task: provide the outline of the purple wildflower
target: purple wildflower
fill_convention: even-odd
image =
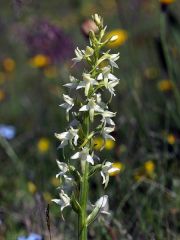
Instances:
[[[48,56],[51,60],[52,62],[56,62],[63,61],[63,60],[71,58],[73,54],[73,45],[70,39],[65,35],[63,31],[56,26],[50,23],[46,20],[42,20],[40,21],[36,21],[28,30],[25,35],[25,40],[30,51],[30,55],[33,56],[38,54],[42,54]]]

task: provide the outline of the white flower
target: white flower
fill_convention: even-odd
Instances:
[[[60,177],[64,177],[65,181],[66,180],[72,181],[72,178],[68,177],[66,174],[69,170],[68,165],[66,163],[62,162],[61,162],[57,160],[58,168],[59,166],[60,171],[57,175],[56,173],[56,178]]]
[[[84,55],[82,49],[81,51],[78,47],[75,49],[75,53],[76,57],[72,59],[75,63],[80,62],[83,58]]]
[[[118,68],[118,66],[116,62],[114,61],[117,61],[119,58],[119,53],[115,54],[109,54],[109,61],[112,67]]]
[[[114,140],[115,142],[115,140],[109,133],[113,132],[114,131],[114,127],[104,127],[102,130],[102,135],[105,140],[108,139]]]
[[[103,179],[103,184],[105,185],[105,189],[107,187],[109,180],[109,174],[114,172],[119,171],[119,168],[115,167],[112,166],[114,165],[110,162],[106,162],[102,167],[102,169],[100,173]]]
[[[94,161],[92,157],[89,153],[89,149],[86,147],[84,147],[81,152],[78,152],[74,154],[71,158],[72,159],[81,159],[82,161],[86,161],[92,164],[93,165],[94,165]]]
[[[114,87],[119,84],[119,80],[118,79],[116,80],[110,81],[108,82],[106,87],[109,91],[111,94],[115,96],[115,95],[114,91],[115,93]]]
[[[66,109],[67,119],[68,121],[69,119],[69,112],[72,108],[74,105],[74,100],[67,95],[63,94],[63,96],[65,103],[61,104],[60,106]]]
[[[97,78],[97,80],[103,80],[104,82],[105,87],[107,88],[108,86],[108,80],[114,80],[112,81],[117,80],[118,80],[118,78],[114,76],[114,75],[110,73],[111,71],[111,67],[109,66],[107,66],[102,69],[102,73],[99,74]]]
[[[90,116],[90,120],[93,121],[95,112],[100,113],[104,111],[99,105],[97,105],[94,99],[95,98],[91,98],[90,100],[89,98],[89,101],[87,105],[82,106],[79,110],[80,111],[89,111]]]
[[[95,79],[91,77],[91,75],[87,73],[83,73],[83,81],[81,81],[77,87],[77,89],[84,88],[85,88],[85,96],[88,96],[89,91],[90,87],[94,85],[98,85],[98,83]]]
[[[110,112],[112,111],[105,110],[102,114],[101,112],[102,117],[103,117],[101,121],[104,123],[105,123],[106,126],[106,124],[113,125],[114,127],[115,124],[113,120],[110,118],[115,117],[116,113]]]
[[[78,81],[75,77],[71,76],[70,77],[70,83],[65,84],[64,86],[65,86],[71,89],[75,89],[78,85]]]
[[[99,212],[103,214],[109,214],[107,215],[111,214],[108,212],[109,205],[108,207],[108,197],[109,196],[105,195],[101,197],[96,201],[95,206],[96,207],[100,208],[99,209]]]
[[[80,62],[82,59],[87,58],[93,55],[94,53],[94,52],[93,48],[92,48],[88,46],[87,45],[86,50],[81,50],[77,47],[75,50],[75,53],[76,57],[72,59],[75,63]]]
[[[58,147],[61,148],[65,147],[68,143],[68,142],[72,145],[73,143],[76,147],[77,145],[77,141],[79,137],[78,134],[78,129],[74,129],[73,127],[70,127],[69,131],[65,132],[59,134],[55,133],[56,138],[58,138],[61,142],[60,146]]]
[[[60,197],[60,199],[52,199],[52,201],[61,206],[61,213],[65,207],[70,206],[70,199],[67,194],[66,195],[62,189],[59,195]]]

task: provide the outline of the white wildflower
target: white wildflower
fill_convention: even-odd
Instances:
[[[70,127],[69,131],[65,132],[59,134],[55,133],[56,138],[58,138],[61,142],[60,146],[58,147],[60,148],[64,148],[68,143],[69,141],[70,145],[71,145],[75,144],[73,145],[77,146],[77,141],[79,137],[78,133],[78,129],[74,129],[73,127]]]
[[[110,133],[114,131],[114,127],[104,127],[102,130],[102,135],[104,139],[104,140],[109,139],[113,140],[114,141],[116,140],[108,133]]]
[[[70,206],[70,199],[67,194],[66,195],[62,189],[61,190],[61,191],[59,195],[60,197],[60,199],[52,199],[52,201],[61,206],[61,213],[65,207]]]
[[[119,84],[119,80],[118,79],[116,80],[110,81],[108,82],[106,87],[109,91],[111,94],[115,96],[115,91],[114,87]]]
[[[79,62],[83,59],[84,55],[82,49],[81,51],[78,47],[75,49],[75,53],[76,57],[72,59],[75,63]]]
[[[106,162],[102,167],[102,168],[101,172],[100,172],[103,179],[103,184],[105,185],[105,189],[107,187],[109,180],[109,174],[115,172],[119,171],[119,168],[115,167],[112,166],[114,165],[110,162]]]
[[[81,159],[82,161],[86,161],[92,164],[93,165],[94,165],[94,161],[92,157],[89,153],[89,149],[86,147],[84,147],[81,152],[78,152],[74,154],[71,158],[72,159]]]
[[[105,110],[105,111],[101,113],[102,117],[103,117],[101,121],[104,123],[105,123],[106,126],[106,124],[113,125],[114,127],[115,124],[113,120],[110,118],[115,117],[116,113],[110,112],[112,111]]]
[[[60,106],[66,109],[66,112],[67,120],[69,120],[69,111],[71,110],[74,105],[74,100],[67,95],[63,94],[63,96],[65,103],[61,104]]]
[[[80,111],[89,111],[90,116],[90,120],[93,121],[94,119],[94,114],[96,113],[100,113],[104,111],[99,105],[97,105],[94,98],[90,98],[92,99],[89,99],[89,101],[87,105],[82,106],[79,110]]]
[[[119,79],[112,74],[111,73],[111,67],[109,66],[107,66],[102,69],[102,73],[99,74],[97,78],[97,80],[102,80],[104,81],[104,85],[107,89],[108,87],[109,80],[113,81],[117,80],[116,81]]]
[[[72,178],[68,177],[69,176],[65,173],[69,172],[69,169],[67,164],[63,162],[61,162],[57,160],[57,164],[60,170],[60,171],[57,175],[56,173],[56,178],[60,177],[64,177],[65,180],[72,181]]]
[[[87,73],[83,73],[83,81],[81,81],[77,87],[77,89],[84,88],[85,88],[85,96],[88,96],[90,87],[94,85],[98,85],[98,83],[95,79],[91,77],[91,75]]]
[[[64,86],[67,87],[71,89],[75,89],[78,85],[78,81],[74,76],[70,76],[70,83],[65,84]]]
[[[101,197],[96,201],[95,206],[99,208],[99,212],[102,214],[106,214],[109,215],[110,213],[108,211],[109,206],[108,205],[108,197],[109,196],[105,195]]]
[[[112,67],[118,68],[118,66],[116,62],[119,58],[119,53],[115,54],[109,54],[109,61]]]

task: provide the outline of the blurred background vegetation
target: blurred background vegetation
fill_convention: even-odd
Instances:
[[[49,1],[21,0],[1,0],[0,15],[0,166],[0,240],[14,240],[21,236],[26,236],[33,232],[49,240],[49,231],[45,219],[50,218],[52,239],[75,239],[75,216],[66,218],[71,213],[65,210],[65,218],[69,222],[63,222],[58,207],[51,203],[51,198],[56,198],[59,182],[55,177],[57,172],[56,159],[62,159],[62,152],[57,150],[57,143],[54,137],[54,133],[63,131],[66,126],[64,112],[58,105],[62,102],[62,95],[66,90],[63,86],[69,79],[69,74],[77,75],[83,70],[81,65],[72,66],[71,59],[74,55],[74,48],[78,45],[81,49],[87,45],[88,37],[88,31],[94,27],[90,19],[91,14],[98,13],[103,17],[110,35],[118,35],[118,40],[108,46],[114,53],[120,52],[119,68],[115,73],[121,80],[111,106],[112,110],[117,112],[115,136],[117,140],[115,145],[111,140],[106,143],[105,150],[101,155],[106,159],[114,162],[121,167],[120,174],[111,177],[111,182],[106,190],[110,198],[111,219],[97,222],[90,227],[89,239],[119,240],[180,239],[180,110],[180,96],[179,92],[180,62],[180,5],[179,0],[133,0],[129,1],[119,0],[53,0]],[[95,199],[102,191],[101,182],[97,177],[92,185],[90,195],[91,199]],[[100,150],[102,143],[102,139],[97,139],[96,151]],[[49,215],[46,209],[49,203]]]

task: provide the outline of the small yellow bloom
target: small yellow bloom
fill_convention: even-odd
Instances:
[[[36,186],[33,182],[29,181],[27,184],[28,190],[31,194],[33,194],[37,191],[37,187]]]
[[[37,144],[38,151],[41,153],[45,153],[49,150],[50,146],[50,142],[47,138],[43,137],[41,138],[40,138]]]
[[[57,76],[57,69],[54,67],[50,66],[50,67],[44,69],[44,75],[48,78],[53,78]]]
[[[48,192],[44,192],[43,195],[44,200],[48,203],[50,203],[52,199],[52,195]]]
[[[109,48],[116,48],[124,44],[126,41],[128,37],[128,35],[127,31],[126,31],[122,29],[117,29],[115,30],[114,30],[106,34],[105,39],[105,40],[108,39],[113,38],[111,37],[117,36],[114,38],[117,38],[113,41],[111,41],[105,45]]]
[[[6,97],[6,95],[4,91],[2,90],[0,90],[0,102],[4,101]]]
[[[166,4],[167,5],[171,4],[176,0],[160,0],[161,5],[162,4]]]
[[[147,174],[151,175],[154,171],[155,167],[155,163],[154,165],[153,161],[150,160],[144,163],[144,167],[146,174]]]
[[[176,139],[174,135],[172,134],[168,134],[167,138],[167,142],[172,145],[176,142]]]
[[[124,164],[123,164],[119,162],[115,162],[112,164],[112,168],[115,168],[116,170],[110,172],[109,175],[110,176],[115,176],[119,174],[124,168]]]
[[[158,82],[158,89],[163,92],[166,92],[172,90],[174,86],[172,81],[167,79],[168,80],[162,80]]]
[[[108,138],[105,142],[105,148],[106,150],[110,150],[114,148],[115,144],[115,142],[113,140],[109,139]]]
[[[2,63],[3,67],[6,72],[12,72],[15,68],[15,61],[11,58],[5,58]]]
[[[47,56],[42,54],[39,54],[35,56],[30,60],[30,64],[34,67],[41,68],[48,66],[50,64],[50,60],[48,56],[47,58]]]
[[[60,184],[60,180],[58,178],[54,177],[52,177],[50,181],[51,183],[54,187],[58,187]]]
[[[95,138],[94,139],[94,149],[98,151],[99,150],[103,147],[104,142],[102,138],[101,137],[97,137]]]
[[[94,137],[94,149],[98,151],[99,150],[104,146],[104,147],[106,150],[110,150],[114,148],[115,144],[115,142],[113,140],[109,139],[105,140],[107,141],[102,140],[104,139],[100,137],[96,137],[95,139]]]

